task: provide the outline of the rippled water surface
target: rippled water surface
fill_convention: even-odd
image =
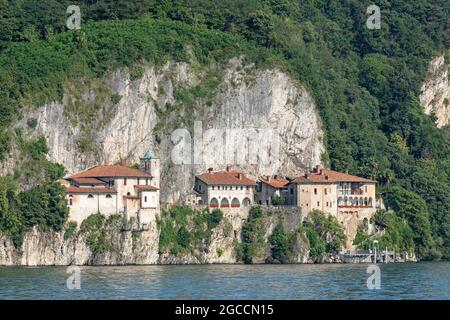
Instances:
[[[38,267],[34,268],[14,267],[0,267],[0,299],[443,299],[450,300],[450,262],[423,263],[415,263],[379,265],[381,269],[381,290],[368,290],[366,283],[369,275],[366,273],[367,265],[212,265],[190,266],[149,266],[105,267],[81,267],[81,290],[67,290],[66,280],[69,276],[65,267]]]

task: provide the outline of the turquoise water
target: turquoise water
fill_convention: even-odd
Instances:
[[[423,263],[414,263],[379,265],[381,272],[381,289],[369,290],[366,284],[369,274],[366,273],[367,265],[214,265],[188,266],[149,266],[105,267],[81,267],[80,290],[68,290],[66,283],[68,276],[66,267],[38,267],[34,268],[14,267],[0,267],[0,299],[443,299],[450,300],[450,262]]]

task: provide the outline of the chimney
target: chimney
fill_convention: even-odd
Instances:
[[[270,182],[271,180],[271,176],[267,176],[267,181]]]
[[[347,170],[346,168],[345,173],[348,174],[348,169]]]
[[[319,174],[322,175],[323,174],[323,170],[321,168]]]
[[[227,165],[226,167],[226,171],[229,172],[232,170],[232,166],[231,165]]]
[[[212,173],[213,169],[214,168],[208,168],[208,173]]]
[[[308,178],[308,173],[304,173],[306,174],[304,175],[307,180]]]
[[[242,178],[242,173],[238,173],[238,179],[241,180]]]
[[[329,176],[327,175],[325,175],[325,180],[328,180],[329,178]]]
[[[320,169],[320,165],[316,165],[315,172],[318,173],[319,173]]]

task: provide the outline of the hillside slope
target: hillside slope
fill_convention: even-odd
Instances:
[[[57,170],[43,158],[48,150],[43,139],[29,139],[23,125],[32,130],[44,123],[37,123],[33,110],[72,98],[72,108],[65,116],[73,121],[73,127],[86,127],[95,116],[91,109],[76,103],[82,95],[109,77],[119,70],[128,70],[132,80],[140,79],[148,68],[164,66],[168,61],[183,62],[209,70],[226,70],[229,59],[244,56],[243,67],[254,63],[257,70],[280,70],[296,83],[301,83],[310,96],[320,116],[325,151],[320,159],[332,168],[380,180],[379,191],[389,206],[396,209],[399,219],[405,219],[415,234],[414,244],[422,249],[419,258],[450,258],[450,159],[449,126],[435,128],[434,118],[424,114],[419,97],[430,62],[450,47],[448,27],[450,14],[447,1],[405,1],[387,2],[382,5],[382,29],[370,30],[365,27],[367,4],[357,0],[335,1],[230,1],[178,0],[133,2],[123,0],[100,2],[82,1],[82,9],[86,16],[81,30],[57,33],[64,30],[64,12],[66,1],[26,1],[16,4],[1,2],[5,18],[0,26],[4,30],[0,55],[0,158],[5,158],[2,165],[8,172],[15,171],[15,178],[23,182],[21,188],[41,183],[40,178],[54,177]],[[213,103],[221,80],[210,74],[203,90],[182,91],[173,96],[182,103],[173,106],[175,111],[194,106],[197,98],[203,101],[199,110]],[[96,108],[123,103],[112,89],[101,94],[103,101],[93,101]],[[77,147],[86,148],[80,163],[89,164],[90,140],[88,135]],[[187,112],[181,121],[191,126],[196,112]],[[394,234],[383,239],[389,244],[406,241],[407,234],[400,241]],[[300,167],[309,165],[315,155],[301,163]],[[117,18],[133,20],[90,22]],[[51,6],[54,10],[44,19]],[[243,85],[240,90],[252,90]]]

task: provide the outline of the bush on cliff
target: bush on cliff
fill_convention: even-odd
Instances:
[[[277,260],[281,262],[288,262],[293,252],[292,245],[292,235],[288,232],[284,228],[282,223],[279,223],[274,229],[271,236],[269,238],[269,242],[271,246],[271,250],[272,258]]]
[[[81,224],[80,229],[80,233],[85,235],[86,239],[86,243],[90,249],[94,253],[102,253],[111,251],[113,249],[113,245],[111,241],[113,231],[114,232],[118,232],[122,220],[122,216],[118,214],[112,214],[106,220],[106,216],[100,213],[96,213],[88,216]]]
[[[347,239],[344,230],[335,217],[318,210],[314,210],[307,216],[303,226],[299,229],[304,232],[309,242],[310,248],[310,256],[315,259],[325,253],[330,254],[335,254],[339,252]]]
[[[208,208],[203,210],[199,210],[189,206],[176,205],[178,206],[173,206],[168,209],[162,209],[160,216],[157,219],[157,225],[160,231],[159,248],[159,253],[170,253],[176,255],[180,253],[188,253],[195,254],[195,251],[206,251],[211,241],[211,235],[212,229],[218,226],[222,220],[223,214],[220,209],[214,209],[211,213]]]
[[[56,182],[50,182],[45,185],[39,185],[26,191],[19,192],[17,181],[11,177],[0,177],[0,231],[12,239],[16,247],[20,247],[22,243],[24,233],[34,226],[38,226],[42,230],[51,229],[57,231],[61,231],[68,215],[68,209],[66,203],[64,191],[64,187]]]
[[[242,243],[236,246],[236,252],[237,258],[242,260],[245,263],[249,264],[253,262],[253,258],[258,257],[260,254],[262,249],[267,245],[264,238],[265,231],[264,218],[264,214],[260,206],[255,206],[250,209],[248,219],[244,224],[242,228]]]

